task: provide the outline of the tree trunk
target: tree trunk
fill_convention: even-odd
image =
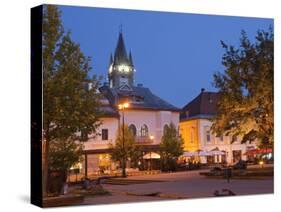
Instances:
[[[44,156],[43,161],[44,159],[43,174],[43,197],[47,197],[48,195],[48,179],[49,173],[48,169],[49,170],[48,164],[49,148],[49,139],[45,139],[45,154],[43,154]]]

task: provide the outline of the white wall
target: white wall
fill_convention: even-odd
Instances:
[[[128,110],[124,112],[125,116],[125,123],[129,125],[132,124],[136,125],[137,131],[137,136],[140,136],[141,125],[145,124],[148,126],[148,130],[149,136],[154,136],[154,142],[155,144],[160,143],[163,132],[163,127],[164,129],[165,124],[169,124],[171,122],[175,124],[177,128],[178,127],[179,121],[179,113],[177,112],[165,111],[160,111],[132,110]]]
[[[256,144],[254,143],[248,143],[242,144],[240,143],[241,139],[241,138],[238,137],[236,142],[235,142],[231,144],[231,137],[229,136],[223,136],[223,142],[217,137],[213,134],[211,132],[211,142],[209,143],[206,142],[206,134],[204,128],[206,126],[210,128],[212,124],[212,122],[206,119],[200,119],[199,122],[199,132],[200,144],[200,148],[205,151],[210,151],[215,148],[218,147],[222,152],[222,150],[227,152],[227,161],[228,163],[232,163],[232,151],[235,150],[241,150],[242,154],[242,160],[246,160],[247,158],[245,154],[244,154],[247,150],[247,148],[252,146],[252,147],[256,148]]]
[[[98,128],[97,133],[101,134],[99,135],[94,136],[96,137],[92,137],[95,135],[89,135],[89,139],[88,141],[84,143],[85,149],[85,150],[94,149],[104,149],[108,148],[109,143],[113,143],[115,141],[116,135],[118,128],[118,118],[113,118],[113,117],[111,118],[103,118],[101,119],[102,123],[102,125]],[[102,140],[101,133],[102,129],[108,129],[108,140]]]
[[[125,124],[129,125],[134,124],[137,129],[137,136],[140,136],[141,126],[144,124],[146,124],[148,128],[148,132],[149,136],[154,136],[153,144],[157,144],[160,143],[163,132],[164,125],[173,122],[178,128],[179,120],[179,112],[164,111],[134,110],[128,110],[124,112],[125,118]],[[98,131],[100,134],[102,129],[108,129],[109,138],[106,142],[102,140],[101,136],[97,136],[94,138],[90,138],[85,144],[85,150],[94,149],[103,149],[107,148],[109,143],[115,141],[118,128],[118,118],[102,118],[102,122],[103,124],[99,127]],[[122,113],[120,120],[122,125]]]

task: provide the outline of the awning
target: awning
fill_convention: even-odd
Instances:
[[[272,148],[262,148],[260,149],[253,149],[249,150],[244,153],[246,155],[252,155],[263,154],[272,153]]]
[[[201,151],[197,154],[200,156],[210,156],[213,155],[209,152],[203,151]]]
[[[148,153],[143,156],[143,159],[160,159],[160,155],[154,152],[150,152],[152,153]]]

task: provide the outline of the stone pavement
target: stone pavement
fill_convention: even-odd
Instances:
[[[194,198],[214,197],[214,190],[229,189],[237,195],[266,194],[273,193],[273,180],[272,178],[260,180],[231,180],[228,184],[225,179],[212,179],[199,175],[199,171],[184,171],[186,172],[169,173],[165,173],[154,175],[135,176],[129,177],[126,179],[135,180],[158,180],[163,182],[154,182],[143,184],[113,185],[103,184],[104,188],[110,191],[113,195],[107,196],[89,197],[85,198],[84,204],[98,204],[121,203],[168,200],[171,199]],[[151,193],[161,193],[156,196],[146,196]]]

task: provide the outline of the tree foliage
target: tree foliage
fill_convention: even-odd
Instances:
[[[79,45],[72,40],[70,32],[65,33],[61,20],[61,13],[57,7],[53,5],[45,5],[43,11],[43,44],[42,48],[43,64],[43,125],[45,148],[44,180],[47,181],[47,171],[49,168],[60,169],[67,169],[79,161],[82,145],[78,142],[88,138],[81,135],[95,134],[97,128],[100,124],[99,117],[100,94],[97,91],[101,81],[94,76],[90,79],[88,75],[91,69],[90,64],[90,58],[85,56],[82,52]],[[87,86],[91,83],[91,89]]]
[[[251,42],[244,31],[242,31],[239,49],[221,42],[225,52],[222,59],[222,63],[225,68],[224,73],[216,73],[214,76],[214,86],[219,89],[220,98],[218,104],[218,114],[215,118],[212,127],[212,131],[219,135],[225,133],[229,135],[242,137],[242,143],[258,139],[261,145],[272,146],[273,142],[273,62],[274,58],[273,54],[274,38],[272,27],[268,32],[264,31],[258,31],[254,43]]]
[[[69,170],[72,166],[81,161],[82,161],[82,153],[83,145],[78,142],[73,142],[73,140],[69,139],[66,139],[62,140],[53,140],[50,144],[50,151],[51,149],[49,156],[49,167],[51,170],[60,171],[64,171]]]
[[[165,129],[161,140],[160,147],[160,151],[162,167],[163,170],[175,170],[176,162],[177,158],[181,155],[183,154],[183,140],[178,134],[176,127],[173,123],[170,123]]]
[[[46,138],[49,140],[60,138],[64,139],[75,136],[77,132],[82,131],[88,134],[95,132],[100,123],[98,118],[99,114],[99,102],[100,96],[97,92],[100,83],[96,76],[89,80],[88,74],[91,69],[89,64],[90,58],[85,56],[81,51],[79,45],[72,41],[69,32],[65,34],[60,18],[60,13],[57,7],[52,5],[45,6],[43,24],[43,82],[44,88],[43,96],[44,130]],[[91,83],[92,89],[86,89],[88,83]]]
[[[127,125],[125,123],[124,130],[124,148],[123,145],[123,126],[121,126],[119,132],[118,130],[117,135],[115,143],[111,143],[109,144],[109,148],[112,149],[111,155],[111,159],[114,161],[118,162],[122,162],[123,157],[124,157],[126,161],[130,159],[130,160],[134,161],[139,159],[138,156],[140,153],[139,149],[136,145],[135,140],[135,138],[133,134]]]

